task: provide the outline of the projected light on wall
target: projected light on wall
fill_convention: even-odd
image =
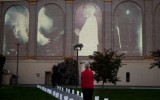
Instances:
[[[83,48],[79,53],[80,56],[85,56],[92,55],[94,51],[99,51],[97,50],[101,49],[100,42],[102,40],[101,35],[102,37],[102,13],[100,9],[96,4],[92,3],[83,3],[85,4],[81,4],[77,9],[75,13],[75,27],[74,31],[75,35],[75,44],[80,43],[82,43],[84,47]]]
[[[159,46],[160,40],[160,22],[159,17],[160,19],[160,12],[159,14],[160,10],[160,5],[158,5],[155,10],[155,31],[154,42],[155,46],[154,44],[154,50],[160,49],[160,44]]]
[[[114,50],[119,51],[121,53],[125,53],[127,57],[128,56],[142,56],[142,12],[140,7],[136,4],[132,2],[126,2],[122,3],[115,9],[113,19],[113,25],[114,41],[113,39],[114,45],[113,44]]]
[[[38,19],[37,36],[37,56],[63,56],[64,40],[64,17],[62,9],[58,6],[53,4],[48,4],[41,8],[38,14]]]
[[[23,49],[23,52],[20,52],[20,56],[25,56],[26,54],[26,43],[28,43],[29,37],[28,30],[29,32],[29,15],[28,11],[25,7],[21,6],[13,6],[11,7],[6,11],[5,16],[4,28],[3,35],[4,33],[3,49],[3,53],[7,56],[15,56],[17,52],[17,50],[16,43],[20,43],[24,45],[19,49]]]

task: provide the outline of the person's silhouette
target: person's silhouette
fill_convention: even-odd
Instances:
[[[81,43],[85,46],[84,47],[79,54],[79,55],[84,56],[88,55],[92,55],[94,51],[97,51],[97,45],[99,44],[98,39],[98,25],[97,20],[95,15],[94,15],[96,11],[96,9],[95,5],[91,4],[84,4],[83,9],[83,17],[87,19],[86,20],[84,24],[81,29],[81,30],[77,28],[76,27],[75,32],[79,37],[79,43]]]

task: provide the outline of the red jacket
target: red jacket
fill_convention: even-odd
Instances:
[[[84,88],[94,88],[94,76],[92,71],[87,68],[81,73],[81,87]]]

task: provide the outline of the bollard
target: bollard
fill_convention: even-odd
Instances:
[[[72,90],[72,94],[74,94],[74,90]]]
[[[43,90],[44,88],[44,92],[46,92],[46,88],[44,86]]]
[[[64,91],[64,88],[62,86],[61,90]]]
[[[53,91],[52,95],[55,96],[55,91]]]
[[[79,91],[77,91],[77,95],[79,96]]]
[[[68,89],[68,93],[70,93],[70,89]]]
[[[47,88],[47,93],[50,94],[52,94],[52,90],[48,89]]]
[[[110,100],[108,98],[104,98],[104,100]]]
[[[38,87],[41,89],[41,86]]]
[[[99,100],[99,96],[95,96],[95,100]]]
[[[62,100],[62,94],[60,94],[60,100]]]
[[[68,100],[68,96],[64,96],[64,100]]]
[[[81,93],[81,97],[83,98],[83,93]]]
[[[54,97],[59,98],[59,94],[60,93],[56,92],[56,96]]]
[[[41,90],[43,90],[43,86],[42,85]]]

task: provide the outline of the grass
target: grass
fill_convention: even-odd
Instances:
[[[91,100],[95,100],[94,99],[95,96],[99,96],[100,97],[99,100],[104,100],[104,98],[108,98],[110,100],[160,100],[160,89],[121,89],[115,88],[117,89],[111,88],[95,88],[94,90],[93,99]],[[77,89],[80,91],[81,93],[81,89]]]
[[[0,90],[0,100],[57,100],[57,99],[50,95],[36,88],[30,87],[19,87],[10,86],[6,87],[1,87]]]
[[[94,96],[99,96],[100,98],[100,100],[104,100],[104,98],[109,98],[109,100],[160,100],[160,89],[108,89],[104,88],[106,89],[95,89],[94,94]]]
[[[99,96],[100,98],[100,100],[104,100],[104,98],[109,98],[109,100],[160,100],[160,89],[121,89],[103,88],[105,89],[100,88],[96,88],[94,91],[94,95],[93,100],[95,96]],[[10,86],[0,87],[0,100],[57,100],[57,99],[50,95],[42,91],[35,87],[36,88],[30,87],[26,87]],[[81,89],[77,89],[80,91],[81,91]]]

